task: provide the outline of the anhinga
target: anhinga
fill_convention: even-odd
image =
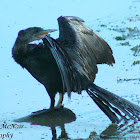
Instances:
[[[33,27],[23,30],[19,31],[19,33],[13,48],[12,50],[12,54],[15,61],[28,70],[34,78],[44,85],[51,99],[51,104],[50,108],[54,108],[55,101],[55,97],[56,93],[60,93],[60,98],[57,107],[61,105],[63,100],[63,96],[66,91],[70,97],[71,91],[81,93],[82,90],[86,90],[89,95],[99,107],[109,118],[113,122],[120,122],[123,118],[126,122],[128,119],[139,120],[140,111],[140,107],[112,93],[92,83],[98,70],[97,68],[97,64],[104,64],[113,65],[115,62],[111,49],[107,43],[98,35],[85,25],[83,24],[83,20],[77,17],[62,16],[58,18],[59,28],[59,39],[53,39],[47,34],[56,30],[45,30],[39,27]],[[38,44],[31,44],[31,42],[42,38],[43,42]]]

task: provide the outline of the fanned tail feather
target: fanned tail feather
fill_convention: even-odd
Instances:
[[[113,123],[119,123],[122,119],[126,122],[130,119],[135,121],[140,120],[140,106],[134,104],[127,100],[122,98],[117,95],[106,90],[94,84],[93,84],[86,90],[89,95],[99,107],[108,117]]]

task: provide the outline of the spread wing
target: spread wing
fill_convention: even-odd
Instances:
[[[69,17],[65,16],[65,17],[62,16],[58,18],[59,28],[60,34],[59,32],[59,37],[57,40],[67,52],[77,70],[82,74],[86,76],[89,80],[93,81],[98,70],[96,65],[99,64],[105,63],[111,65],[116,62],[115,61],[114,58],[112,54],[112,51],[108,44],[98,35],[90,29],[90,28],[83,24],[84,21],[81,19],[77,17]]]
[[[49,48],[52,55],[55,60],[56,63],[58,67],[59,71],[60,72],[63,86],[63,91],[65,92],[66,90],[69,96],[71,95],[71,91],[76,91],[80,93],[82,91],[82,87],[83,88],[81,83],[79,82],[82,81],[79,76],[77,72],[74,68],[70,58],[69,57],[67,53],[64,49],[59,46],[58,45],[55,40],[48,36],[45,36],[47,37],[43,39],[43,42],[46,47]]]

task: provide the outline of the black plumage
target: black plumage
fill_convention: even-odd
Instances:
[[[59,28],[59,39],[54,39],[47,35],[50,31],[51,32],[56,30],[44,30],[38,27],[34,27],[23,30],[20,31],[12,50],[13,57],[17,63],[19,63],[22,67],[27,69],[38,81],[44,85],[51,99],[51,108],[54,108],[55,98],[56,93],[59,92],[60,94],[60,99],[57,106],[61,105],[63,100],[63,96],[66,91],[70,97],[72,91],[76,92],[81,93],[82,90],[86,90],[89,95],[106,115],[107,115],[112,122],[119,122],[120,118],[125,120],[132,119],[136,120],[139,119],[140,111],[140,107],[131,103],[128,101],[116,95],[93,84],[96,74],[98,71],[97,64],[104,64],[113,65],[115,62],[111,49],[107,43],[99,36],[88,27],[82,23],[84,22],[81,18],[73,17],[62,16],[58,18]],[[39,45],[29,43],[33,41],[43,39],[43,43],[37,44]]]

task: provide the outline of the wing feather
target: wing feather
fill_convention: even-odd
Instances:
[[[79,81],[78,83],[79,76],[77,72],[75,70],[73,66],[73,64],[66,51],[57,44],[55,40],[50,37],[46,36],[47,37],[43,39],[43,41],[45,45],[46,46],[50,49],[51,53],[53,56],[56,62],[61,75],[62,82],[63,86],[63,92],[64,92],[68,91],[67,92],[70,98],[71,94],[71,91],[76,91],[80,93],[82,91],[82,87],[80,83]]]
[[[64,48],[67,52],[72,61],[78,71],[82,74],[86,76],[89,80],[93,81],[98,70],[96,65],[99,64],[105,63],[111,65],[116,62],[115,61],[114,58],[112,54],[112,51],[108,44],[98,35],[94,32],[90,28],[83,24],[84,21],[82,19],[75,17],[69,17],[67,16],[65,17],[62,16],[58,18],[59,28],[60,34],[59,32],[59,37],[57,40]]]

